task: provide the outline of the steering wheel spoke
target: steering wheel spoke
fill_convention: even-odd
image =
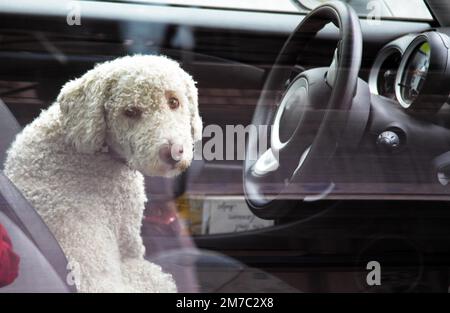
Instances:
[[[253,175],[261,177],[266,176],[274,172],[279,169],[280,165],[278,158],[275,155],[274,151],[270,148],[260,156],[258,160],[255,163],[252,168]]]

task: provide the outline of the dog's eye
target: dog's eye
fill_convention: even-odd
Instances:
[[[129,118],[135,119],[139,118],[142,114],[142,110],[140,108],[136,107],[127,107],[123,112],[124,115]]]
[[[168,103],[170,108],[173,110],[178,108],[180,104],[178,99],[174,97],[170,97]]]

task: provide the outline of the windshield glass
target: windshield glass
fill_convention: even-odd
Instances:
[[[306,13],[321,4],[330,0],[235,0],[216,0],[212,1],[208,0],[137,0],[137,2],[157,4],[164,4],[188,6],[194,5],[199,7],[216,8],[221,8],[241,10],[267,11],[282,12],[301,12]],[[415,20],[432,20],[432,17],[424,1],[425,0],[344,0],[349,3],[357,12],[361,16],[373,18],[393,18]]]
[[[375,18],[378,17],[382,18],[385,17],[407,19],[421,19],[430,20],[432,17],[424,1],[425,0],[344,0],[341,1],[346,2],[352,6],[360,16],[366,16]],[[306,8],[313,9],[319,5],[329,1],[330,0],[298,0],[298,2]]]

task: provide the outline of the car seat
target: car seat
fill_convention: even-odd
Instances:
[[[0,292],[42,292],[46,291],[59,292],[66,292],[75,291],[75,287],[65,284],[68,273],[67,266],[67,260],[59,245],[45,224],[40,217],[10,180],[0,171],[0,223],[6,228],[11,237],[14,248],[21,258],[18,279],[11,285],[0,289]],[[21,131],[21,127],[4,103],[0,99],[0,170],[3,168],[7,150],[17,134]]]

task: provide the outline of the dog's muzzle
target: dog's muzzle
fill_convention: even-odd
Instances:
[[[159,157],[161,161],[168,165],[172,166],[176,166],[182,159],[184,151],[183,147],[181,145],[175,144],[166,144],[161,147],[159,151]]]

